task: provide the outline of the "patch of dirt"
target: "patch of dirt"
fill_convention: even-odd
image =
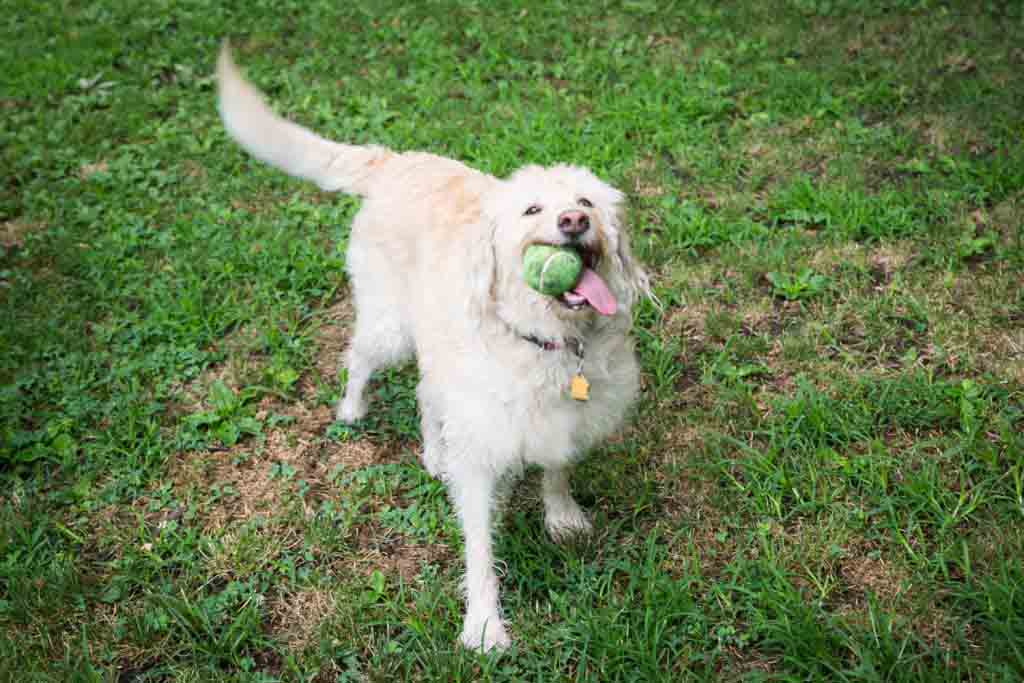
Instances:
[[[910,263],[913,257],[912,247],[907,244],[895,242],[881,245],[872,250],[868,259],[873,280],[876,287],[889,284],[896,273],[905,269]]]
[[[706,320],[708,315],[714,308],[705,302],[696,302],[676,307],[671,310],[665,323],[667,336],[676,336],[691,340],[698,343],[704,343],[706,339]]]
[[[657,173],[658,161],[652,156],[648,156],[638,160],[634,167],[632,195],[647,198],[661,196],[665,194],[665,189],[657,181]]]
[[[826,246],[817,251],[811,259],[811,265],[819,272],[830,272],[835,270],[837,266],[848,265],[868,273],[871,282],[870,286],[875,291],[881,291],[891,282],[895,274],[905,269],[913,258],[912,246],[904,243],[894,242],[871,248],[859,243],[847,243],[836,246]]]
[[[671,428],[664,434],[662,450],[665,455],[661,465],[669,465],[664,459],[674,460],[679,457],[686,458],[686,454],[701,450],[704,445],[704,430],[703,426],[684,423],[681,419],[676,425]],[[660,474],[663,468],[659,468]]]
[[[314,367],[320,378],[326,381],[336,381],[340,373],[343,363],[342,354],[347,347],[355,317],[354,308],[350,296],[343,292],[340,300],[324,312],[322,323],[315,336],[318,352]],[[300,387],[304,392],[312,382],[312,378],[304,377],[300,382]]]
[[[799,310],[798,308],[780,307],[777,299],[762,297],[749,304],[741,314],[741,333],[747,336],[752,336],[756,334],[763,334],[773,338],[777,344],[778,337],[785,331],[793,317],[791,313]]]
[[[674,383],[675,396],[670,400],[668,408],[679,410],[689,407],[704,406],[709,404],[711,396],[709,390],[702,383],[702,370],[695,361],[680,359],[680,363],[683,367]]]
[[[307,485],[301,505],[311,514],[319,501],[341,492],[333,480],[339,470],[353,470],[387,460],[389,453],[384,447],[367,440],[356,440],[337,443],[324,437],[327,426],[334,421],[333,411],[325,405],[310,409],[300,403],[283,408],[283,415],[294,419],[293,423],[267,432],[262,440],[248,440],[234,447],[220,451],[182,454],[169,463],[169,475],[176,491],[182,494],[191,489],[207,490],[214,485],[226,493],[209,504],[203,512],[203,525],[209,529],[223,528],[230,522],[271,515],[280,508],[282,499],[291,495],[300,480]],[[256,417],[267,416],[264,408]]]
[[[862,606],[866,604],[866,597],[869,592],[884,604],[890,604],[907,590],[908,579],[905,572],[899,570],[882,557],[873,558],[868,555],[857,555],[842,563],[839,568],[839,574],[851,603]]]
[[[920,296],[929,298],[932,308],[942,309],[936,316],[936,340],[943,348],[947,362],[951,368],[965,366],[1020,380],[1024,363],[1022,352],[1024,321],[1018,306],[1012,303],[1015,293],[1024,289],[1024,275],[994,270],[987,270],[964,274],[942,287],[924,290]]]
[[[109,164],[103,160],[90,163],[86,163],[79,166],[77,174],[81,180],[87,180],[98,174],[107,172],[109,168]]]
[[[412,585],[424,564],[445,564],[454,561],[452,549],[445,543],[438,541],[432,541],[428,543],[416,543],[394,534],[377,523],[359,526],[355,543],[358,552],[353,556],[345,558],[345,564],[348,569],[369,577],[375,571],[400,578],[405,585]]]
[[[951,115],[934,113],[903,118],[900,123],[915,134],[920,141],[930,149],[926,153],[956,155],[966,153],[981,155],[988,153],[992,150],[982,133],[961,118],[957,118]]]
[[[939,595],[923,595],[907,570],[890,561],[869,543],[855,542],[846,547],[846,557],[838,563],[837,577],[840,581],[836,611],[854,622],[866,624],[868,620],[868,594],[873,595],[876,603],[885,611],[905,620],[908,627],[926,643],[948,649],[952,647],[952,621],[942,610]]]
[[[115,654],[116,660],[117,682],[145,680],[145,674],[160,665],[157,654],[146,647],[135,643],[129,638],[118,637],[114,635],[124,628],[123,624],[134,620],[143,621],[146,609],[136,602],[127,604],[119,602],[108,604],[98,602],[92,613],[94,619],[108,636],[102,640],[96,632],[91,633],[91,641],[96,642],[107,642]],[[80,639],[80,631],[74,635]]]
[[[706,577],[715,578],[727,564],[734,559],[736,552],[736,540],[728,531],[722,516],[723,510],[714,501],[716,483],[686,464],[693,454],[704,447],[704,430],[702,426],[680,422],[664,434],[661,463],[651,471],[657,480],[664,520],[673,527],[686,526],[691,528],[691,538],[698,554],[702,574]],[[690,562],[686,546],[670,551],[670,565],[667,570],[685,570]]]
[[[750,678],[757,680],[765,678],[776,672],[778,664],[783,661],[783,657],[776,655],[767,655],[752,647],[737,647],[733,645],[725,645],[722,649],[724,655],[732,662],[728,666],[722,667],[722,671],[734,671],[741,676],[736,679],[729,677],[724,680],[738,680]],[[756,676],[747,676],[754,673]]]
[[[1009,246],[1021,238],[1024,227],[1024,193],[1020,193],[1013,197],[1007,199],[991,208],[989,224],[1000,234],[1004,246]]]
[[[395,460],[399,453],[393,443],[378,443],[366,438],[335,441],[325,435],[334,418],[333,408],[307,400],[288,403],[269,395],[256,406],[255,418],[266,425],[272,417],[279,420],[279,426],[268,428],[259,438],[249,438],[230,448],[179,454],[167,463],[168,477],[177,498],[198,500],[197,523],[207,532],[223,535],[225,552],[220,562],[230,565],[234,543],[230,530],[245,521],[260,518],[273,520],[284,506],[299,506],[307,517],[315,514],[321,501],[344,494],[337,474]],[[450,555],[444,544],[417,545],[371,522],[355,528],[355,553],[335,560],[344,564],[343,571],[369,574],[377,570],[412,582],[423,563]],[[348,298],[344,297],[324,313],[323,323],[315,333],[318,350],[313,371],[304,374],[297,387],[299,396],[313,397],[319,388],[317,380],[334,381],[339,373],[342,352],[348,341],[354,311]],[[246,326],[219,341],[235,361],[214,366],[184,387],[181,411],[202,410],[209,385],[218,379],[235,388],[245,366],[261,361],[245,350],[253,346],[258,330]],[[282,621],[294,621],[292,610],[329,608],[330,599],[316,592],[292,597],[296,606],[278,605]],[[284,639],[297,647],[303,645],[314,627],[300,624],[285,629]],[[282,537],[297,533],[294,529],[275,528]],[[154,523],[161,523],[169,511],[160,511]]]
[[[771,373],[764,382],[763,393],[758,399],[758,403],[762,408],[763,415],[767,416],[770,412],[770,407],[764,402],[765,398],[764,394],[773,394],[787,396],[792,394],[796,389],[795,376],[799,371],[791,368],[787,368],[785,363],[781,361],[783,349],[782,341],[777,338],[772,341],[772,347],[764,357],[765,362]],[[773,331],[773,336],[779,333]]]
[[[0,246],[4,249],[20,249],[24,244],[24,239],[27,234],[45,227],[42,223],[32,222],[20,219],[15,219],[3,222],[0,226]]]
[[[810,260],[810,266],[816,271],[825,273],[832,272],[838,264],[850,264],[862,266],[866,263],[865,248],[861,243],[848,242],[837,245],[825,245],[815,250]]]
[[[266,603],[265,611],[268,616],[268,627],[271,635],[274,639],[282,642],[294,652],[303,651],[311,642],[319,626],[338,611],[337,598],[330,592],[319,588],[295,591],[287,594],[276,595]]]
[[[181,167],[184,174],[187,177],[201,181],[206,179],[207,175],[206,169],[201,164],[194,160],[190,159],[186,159],[181,163]]]
[[[990,341],[994,356],[983,363],[997,375],[1024,385],[1024,327],[996,334]]]

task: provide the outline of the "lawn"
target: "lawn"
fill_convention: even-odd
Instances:
[[[263,1],[0,0],[0,585],[0,681],[38,681],[989,681],[1024,678],[1024,47],[1024,5],[1005,1],[860,0],[523,2]],[[212,70],[220,42],[228,36],[240,66],[282,112],[334,139],[437,152],[503,176],[525,162],[583,164],[627,192],[630,229],[662,305],[642,304],[634,321],[645,389],[629,428],[580,464],[572,488],[596,521],[593,539],[562,547],[545,538],[535,471],[512,492],[495,538],[513,649],[487,657],[459,649],[461,538],[443,488],[420,469],[415,367],[392,370],[375,379],[373,412],[356,428],[334,423],[332,406],[345,382],[339,361],[352,319],[343,254],[356,201],[286,177],[245,156],[227,137],[217,118]]]

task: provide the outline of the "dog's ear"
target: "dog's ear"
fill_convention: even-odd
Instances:
[[[628,305],[632,306],[641,295],[653,300],[653,294],[650,287],[649,277],[632,253],[628,231],[621,221],[621,206],[615,206],[613,224],[617,237],[617,245],[613,259],[615,268],[627,290]]]

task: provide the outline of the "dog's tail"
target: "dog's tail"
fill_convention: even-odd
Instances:
[[[312,181],[327,191],[342,191],[362,195],[368,194],[369,179],[393,153],[382,147],[339,144],[322,138],[310,131],[275,114],[266,103],[262,94],[242,77],[231,57],[229,45],[225,42],[220,53],[217,70],[220,115],[229,134],[244,148],[255,157],[291,175]]]

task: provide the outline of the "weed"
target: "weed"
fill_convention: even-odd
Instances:
[[[806,268],[794,273],[784,273],[770,272],[766,274],[766,279],[771,283],[774,295],[791,301],[811,298],[818,295],[824,291],[828,284],[828,279],[824,276]]]

